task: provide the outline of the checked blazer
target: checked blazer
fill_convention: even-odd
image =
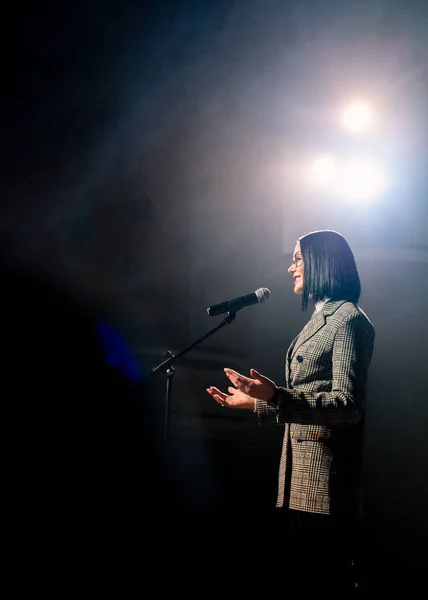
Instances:
[[[276,424],[285,427],[279,470],[276,507],[284,507],[317,514],[361,515],[363,496],[363,430],[369,366],[372,358],[375,336],[375,329],[365,313],[355,304],[348,301],[327,301],[312,317],[288,348],[285,364],[285,385],[280,388],[275,407],[257,399],[257,411],[260,425]]]

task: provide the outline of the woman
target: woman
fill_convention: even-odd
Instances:
[[[359,276],[352,251],[344,237],[335,231],[324,230],[309,233],[299,238],[294,249],[292,263],[288,271],[293,277],[295,293],[302,295],[302,309],[306,310],[311,302],[314,310],[310,320],[288,348],[285,367],[285,385],[278,386],[271,380],[251,368],[249,378],[229,368],[223,369],[231,384],[227,394],[212,386],[206,390],[221,406],[255,411],[261,425],[284,425],[284,436],[279,471],[276,507],[281,508],[294,532],[315,532],[336,542],[337,558],[348,566],[354,556],[346,554],[345,548],[352,552],[359,518],[362,514],[363,474],[363,429],[368,373],[373,351],[375,332],[373,325],[358,305],[361,289]],[[325,565],[332,558],[331,551],[316,564]]]

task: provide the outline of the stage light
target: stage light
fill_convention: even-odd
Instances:
[[[374,127],[374,114],[372,109],[366,102],[354,102],[345,108],[342,114],[342,124],[345,130],[353,134],[362,134],[367,132]]]
[[[333,156],[325,155],[317,158],[313,163],[310,176],[311,181],[313,186],[318,187],[323,187],[332,185],[337,177],[337,168],[336,161]]]
[[[375,198],[385,189],[387,182],[382,166],[374,161],[366,159],[355,159],[344,164],[341,168],[337,183],[337,191],[342,197],[354,200],[369,200]]]
[[[388,184],[382,166],[373,160],[366,158],[357,158],[349,160],[334,157],[330,155],[325,155],[317,158],[309,168],[309,181],[312,187],[332,196],[348,200],[371,200],[378,196]]]

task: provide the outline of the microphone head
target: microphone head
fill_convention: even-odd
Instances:
[[[259,303],[263,303],[267,302],[270,298],[271,294],[270,290],[266,288],[260,288],[255,291]]]

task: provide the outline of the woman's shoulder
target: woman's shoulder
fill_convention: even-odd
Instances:
[[[334,315],[334,317],[343,323],[347,321],[353,321],[364,327],[375,330],[373,324],[364,310],[357,304],[350,301],[343,300],[334,302],[330,301],[325,306],[329,313]]]
[[[358,326],[363,328],[374,332],[374,326],[372,322],[365,311],[357,304],[349,301],[343,303],[338,312],[345,322],[349,320],[355,322]]]

